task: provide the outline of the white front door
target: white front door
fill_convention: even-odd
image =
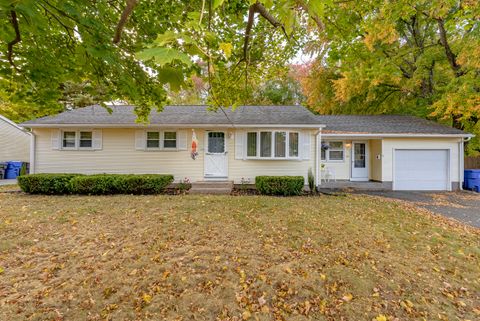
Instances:
[[[368,159],[368,142],[352,142],[352,152],[351,181],[368,181],[368,166],[369,168]]]
[[[214,131],[206,133],[205,164],[205,178],[225,178],[228,176],[227,171],[228,166],[228,162],[226,146],[226,132],[221,132]]]

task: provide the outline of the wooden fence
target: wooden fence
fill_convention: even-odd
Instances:
[[[476,156],[478,157],[465,157],[464,160],[464,168],[467,169],[480,169],[480,157]]]

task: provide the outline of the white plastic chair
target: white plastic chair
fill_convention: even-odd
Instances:
[[[327,167],[323,167],[325,168],[321,169],[323,179],[325,182],[329,182],[331,178],[332,179],[336,182],[336,178],[335,169],[333,168]]]

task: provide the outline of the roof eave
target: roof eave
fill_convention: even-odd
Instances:
[[[317,124],[232,124],[162,124],[93,124],[59,124],[55,123],[49,124],[35,124],[23,123],[22,126],[29,128],[70,128],[74,127],[97,128],[154,128],[163,127],[186,128],[250,128],[303,128],[320,129],[325,127],[327,125]]]
[[[31,133],[25,129],[25,128],[18,124],[17,124],[9,119],[1,115],[0,114],[0,119],[4,121],[8,124],[25,133],[30,135]]]
[[[413,137],[419,137],[444,138],[449,137],[456,138],[460,137],[467,138],[476,136],[468,133],[462,134],[449,134],[427,133],[323,133],[322,136],[325,137],[357,137],[380,138],[390,138]]]

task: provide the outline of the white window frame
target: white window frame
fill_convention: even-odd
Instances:
[[[330,145],[332,143],[342,143],[342,149],[338,148],[332,150],[335,151],[341,151],[343,152],[343,156],[341,160],[331,160],[330,158],[330,154],[331,148],[325,150],[325,159],[322,159],[320,154],[320,159],[322,162],[335,163],[341,163],[345,162],[346,149],[345,144],[346,146],[346,142],[345,141],[337,140],[331,140],[327,141],[322,141],[322,143],[326,143]]]
[[[146,130],[144,135],[145,149],[145,150],[150,151],[177,151],[179,150],[178,143],[178,139],[179,135],[178,130]],[[164,147],[165,132],[170,132],[168,133],[174,132],[176,136],[175,140],[176,142],[176,147]],[[149,133],[152,132],[159,133],[159,147],[148,147],[148,133]]]
[[[247,130],[245,137],[245,150],[246,159],[261,160],[300,160],[300,148],[301,150],[300,141],[300,131],[280,130]],[[275,137],[277,132],[286,133],[285,144],[286,149],[285,152],[285,157],[275,157]],[[271,153],[269,157],[264,157],[260,156],[261,146],[261,132],[271,132]],[[248,133],[256,133],[256,156],[248,156]],[[297,156],[290,156],[290,133],[297,133],[298,141],[298,149]]]
[[[93,131],[91,130],[78,130],[77,134],[76,134],[78,138],[77,142],[78,146],[77,144],[79,150],[92,150],[93,148],[93,143],[94,145],[93,138]],[[89,132],[91,135],[91,146],[89,147],[82,147],[80,146],[81,134],[83,132]]]
[[[61,150],[94,150],[93,145],[94,144],[93,139],[93,130],[89,129],[67,129],[61,131],[61,140],[60,144],[61,146]],[[91,134],[91,147],[80,147],[80,132],[90,132]],[[64,136],[66,132],[74,132],[75,134],[75,146],[73,147],[64,147],[64,140],[65,136]]]
[[[162,133],[159,131],[152,130],[148,130],[146,131],[145,132],[145,149],[148,150],[160,150],[162,146]],[[148,133],[158,133],[159,136],[158,141],[158,147],[148,147]]]
[[[161,137],[161,144],[164,150],[177,150],[178,148],[178,132],[174,130],[166,130],[162,132]],[[165,133],[175,133],[175,147],[165,147]],[[172,139],[167,139],[170,141],[172,141]]]

